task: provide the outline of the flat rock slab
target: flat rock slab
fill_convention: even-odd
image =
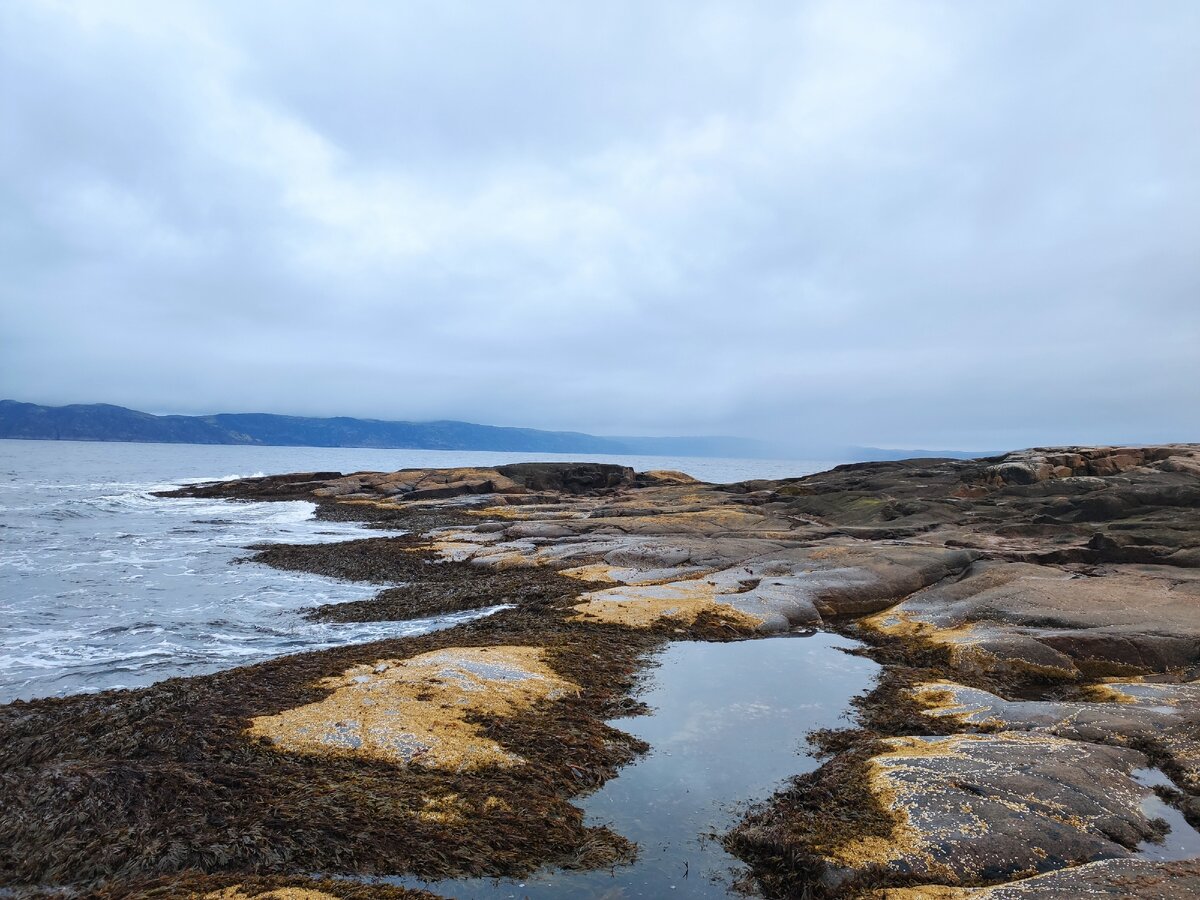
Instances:
[[[1036,671],[1051,677],[1076,678],[1082,673],[1154,672],[1200,663],[1200,582],[1187,573],[1177,576],[1164,567],[1125,570],[1096,577],[1035,564],[982,561],[974,565],[961,580],[920,591],[867,622],[868,626],[887,634],[920,638],[949,647],[955,663],[968,671]]]
[[[830,861],[846,875],[872,867],[952,884],[978,880],[1002,880],[1108,858],[1128,858],[1133,847],[1157,834],[1142,806],[1151,790],[1133,778],[1131,773],[1147,765],[1145,757],[1136,751],[1032,734],[1001,734],[894,738],[885,742],[887,750],[870,760],[870,787],[879,802],[899,817],[891,840],[872,837],[852,840],[831,854]]]
[[[876,900],[1036,900],[1076,900],[1081,897],[1117,900],[1193,900],[1200,895],[1200,861],[1156,862],[1126,859],[1112,859],[1100,861],[1040,875],[993,887],[966,888],[932,885],[910,888],[895,888],[878,891],[873,895]]]
[[[761,632],[775,632],[798,626],[816,626],[831,618],[879,608],[908,593],[962,571],[976,557],[972,552],[928,547],[886,547],[868,548],[835,545],[813,549],[782,550],[757,556],[737,566],[709,574],[656,583],[609,588],[584,594],[576,608],[582,618],[646,627],[669,617],[692,623],[700,613],[707,612],[729,617]]]
[[[1114,680],[1099,685],[1089,693],[1102,699],[1090,702],[1007,700],[985,690],[943,681],[916,685],[907,693],[925,708],[924,714],[932,718],[948,718],[968,726],[1009,731],[1031,731],[1075,740],[1102,743],[1143,744],[1150,741],[1172,764],[1177,779],[1191,791],[1200,791],[1200,751],[1194,738],[1200,731],[1200,682],[1160,683]]]

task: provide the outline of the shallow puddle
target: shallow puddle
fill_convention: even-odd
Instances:
[[[1137,847],[1137,855],[1142,858],[1157,861],[1179,860],[1200,857],[1200,833],[1188,823],[1181,812],[1152,793],[1143,802],[1142,807],[1147,816],[1164,820],[1170,829],[1160,842],[1144,842]],[[1133,774],[1134,779],[1148,787],[1163,787],[1174,789],[1174,785],[1164,773],[1157,769],[1137,769]]]
[[[747,801],[765,799],[786,777],[814,769],[818,763],[808,756],[805,735],[813,729],[843,726],[851,698],[870,688],[880,668],[872,661],[841,652],[857,643],[835,635],[821,633],[722,644],[693,642],[672,643],[658,658],[660,665],[649,671],[642,699],[654,710],[650,715],[618,720],[611,724],[646,740],[653,749],[581,803],[591,825],[605,824],[640,845],[636,863],[598,872],[547,871],[517,882],[476,879],[439,881],[427,886],[436,893],[454,898],[567,897],[590,898],[664,897],[672,894],[694,897],[727,897],[740,864],[725,852],[716,837],[734,826]],[[425,884],[405,877],[394,881],[411,887]]]

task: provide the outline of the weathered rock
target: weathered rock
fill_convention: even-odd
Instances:
[[[1135,846],[1159,833],[1142,808],[1151,791],[1131,775],[1147,764],[1142,753],[1035,734],[1002,734],[896,738],[886,742],[886,750],[870,760],[870,789],[899,818],[892,839],[864,838],[850,840],[830,854],[832,864],[853,871],[869,866],[952,885],[977,880],[999,880],[1103,859],[1128,857]],[[831,877],[841,877],[835,867]]]
[[[176,490],[159,492],[158,496],[169,497],[193,497],[272,500],[309,499],[313,497],[313,491],[324,487],[332,481],[343,477],[340,472],[325,471],[321,472],[296,473],[240,479],[230,481],[192,485]]]
[[[1108,859],[1047,873],[992,887],[960,888],[932,885],[910,888],[881,889],[872,896],[877,900],[1035,900],[1076,900],[1081,897],[1121,900],[1190,900],[1200,895],[1200,860],[1166,862],[1132,859]]]
[[[917,684],[909,692],[931,718],[949,718],[968,726],[991,730],[1026,731],[1089,742],[1155,748],[1160,764],[1169,765],[1181,787],[1200,793],[1200,748],[1195,739],[1200,732],[1200,681],[1178,682],[1156,682],[1109,680],[1089,690],[1088,695],[1097,699],[1081,701],[1047,700],[1007,700],[985,690],[945,681]]]
[[[388,473],[357,473],[328,481],[325,485],[311,490],[314,498],[338,498],[375,499],[390,497],[401,497],[407,501],[443,499],[473,494],[511,494],[524,492],[522,485],[492,469],[459,468],[436,470],[414,469]]]
[[[629,486],[635,482],[635,471],[631,468],[617,465],[596,463],[525,463],[496,467],[500,474],[532,490],[559,492],[569,494],[584,494]]]
[[[919,638],[948,646],[957,665],[974,670],[1020,670],[1074,678],[1083,670],[1100,674],[1159,672],[1200,662],[1200,580],[1172,577],[1160,570],[1124,571],[1101,577],[1074,574],[1052,567],[984,561],[975,564],[962,580],[920,591],[866,623],[884,633]]]

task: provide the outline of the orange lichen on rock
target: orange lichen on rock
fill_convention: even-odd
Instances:
[[[315,754],[343,753],[400,763],[417,763],[426,767],[463,771],[488,766],[512,767],[524,761],[481,735],[477,726],[466,720],[472,715],[509,716],[540,701],[560,697],[579,689],[546,666],[542,648],[514,646],[452,648],[426,653],[404,660],[383,660],[349,669],[343,675],[322,680],[319,685],[333,689],[322,701],[253,720],[249,732],[286,751]]]
[[[1133,840],[1145,840],[1154,832],[1142,805],[1150,790],[1130,776],[1146,759],[1132,750],[1104,747],[1042,734],[1006,732],[993,735],[963,734],[946,737],[909,736],[884,740],[885,750],[868,760],[868,787],[879,805],[897,817],[890,837],[860,836],[830,850],[826,855],[835,864],[853,869],[879,865],[949,883],[976,876],[1001,859],[1013,874],[1036,868],[1047,851],[1016,836],[1017,832],[1070,835],[1059,852],[1069,852],[1082,861],[1126,852],[1108,836],[1117,821],[1128,828]],[[1030,785],[1053,785],[1053,790],[1030,791]]]
[[[693,485],[702,483],[695,478],[685,473],[674,470],[650,470],[640,474],[640,479],[647,483],[655,485]]]
[[[585,594],[586,601],[573,607],[577,612],[576,621],[599,621],[642,628],[646,628],[668,619],[684,624],[693,624],[701,614],[712,613],[750,629],[759,628],[764,620],[719,600],[722,595],[719,586],[708,580],[698,579],[693,581],[675,582],[668,584],[617,587]]]

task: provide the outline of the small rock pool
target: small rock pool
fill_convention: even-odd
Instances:
[[[728,897],[741,865],[724,851],[717,837],[735,825],[748,801],[766,799],[787,777],[814,769],[818,763],[807,754],[806,734],[814,729],[845,726],[851,699],[871,688],[880,669],[875,662],[843,652],[859,644],[840,636],[821,632],[728,643],[679,642],[667,646],[647,673],[641,698],[653,711],[648,715],[617,720],[612,724],[647,741],[652,749],[580,803],[592,825],[607,825],[639,845],[639,857],[633,864],[592,872],[543,871],[523,880],[460,879],[427,884],[435,893],[454,898],[660,898],[665,896]],[[385,879],[410,886],[427,886],[413,878]]]

